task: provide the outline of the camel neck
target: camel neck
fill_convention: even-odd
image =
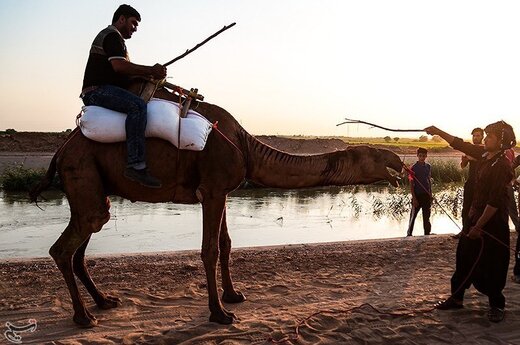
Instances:
[[[267,145],[262,143],[252,136],[249,140],[247,153],[248,157],[248,165],[247,178],[256,183],[266,186],[276,188],[302,188],[336,184],[333,179],[339,167],[331,165],[330,154],[308,155],[296,155],[280,151]]]

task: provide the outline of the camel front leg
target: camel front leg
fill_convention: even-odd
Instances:
[[[219,252],[219,235],[225,204],[226,196],[210,196],[204,195],[202,204],[203,208],[203,235],[201,256],[204,266],[206,274],[208,295],[209,299],[210,321],[222,324],[232,324],[235,315],[225,310],[221,303],[218,293],[216,275],[216,269]]]
[[[228,231],[226,217],[226,210],[224,209],[221,225],[219,240],[220,254],[221,275],[223,291],[222,300],[227,303],[239,303],[245,301],[245,297],[240,291],[235,291],[231,277],[229,268],[229,264],[231,247],[231,240]]]
[[[121,305],[121,301],[119,298],[107,295],[106,295],[99,290],[93,281],[91,277],[85,264],[85,251],[91,237],[91,234],[88,237],[78,249],[73,257],[73,268],[74,272],[86,288],[89,293],[93,298],[97,305],[101,309],[109,309],[117,307]]]

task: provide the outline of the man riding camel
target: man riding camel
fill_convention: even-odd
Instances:
[[[131,6],[123,4],[114,13],[111,25],[99,32],[92,43],[89,56],[84,75],[81,97],[85,105],[95,105],[127,114],[125,125],[127,149],[127,164],[124,176],[145,186],[158,189],[162,183],[147,172],[145,157],[145,132],[147,121],[147,106],[145,101],[136,95],[126,90],[132,77],[140,77],[160,79],[165,78],[167,73],[166,68],[160,64],[149,66],[138,65],[129,61],[125,40],[130,38],[136,30],[141,18],[140,14]]]

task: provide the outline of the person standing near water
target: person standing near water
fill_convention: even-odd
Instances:
[[[418,213],[422,208],[424,235],[430,235],[431,231],[431,226],[430,219],[432,198],[431,197],[431,165],[425,162],[427,155],[427,150],[424,148],[418,148],[417,153],[418,161],[410,168],[413,173],[413,178],[410,178],[412,201],[412,205],[409,224],[407,232],[407,236],[412,236],[413,228]]]

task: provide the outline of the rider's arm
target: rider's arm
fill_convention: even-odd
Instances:
[[[142,76],[146,77],[150,76],[156,79],[162,79],[166,77],[166,68],[159,64],[155,64],[154,66],[147,66],[135,64],[124,59],[111,59],[110,62],[115,72],[120,74],[136,76]]]

